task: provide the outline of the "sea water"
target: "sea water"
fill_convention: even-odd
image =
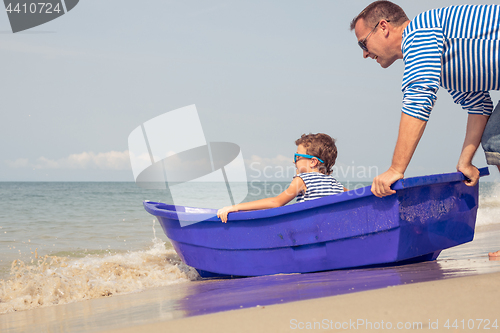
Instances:
[[[0,313],[9,312],[139,291],[149,288],[197,280],[199,276],[194,269],[182,263],[170,244],[156,218],[146,212],[141,204],[145,200],[173,202],[166,190],[146,190],[137,187],[135,183],[97,182],[0,182]],[[480,202],[477,220],[478,227],[499,223],[500,209],[500,183],[481,182],[480,187]],[[246,201],[277,195],[287,187],[288,183],[254,182],[248,184],[249,192]],[[205,207],[217,208],[210,195],[210,184],[198,184],[191,189],[193,197],[200,197],[206,203]],[[351,188],[370,185],[366,184],[349,184]]]

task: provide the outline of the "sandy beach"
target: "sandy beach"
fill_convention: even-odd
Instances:
[[[481,331],[485,329],[496,329],[495,321],[499,318],[498,311],[500,307],[500,272],[469,277],[457,278],[441,281],[425,282],[343,295],[277,305],[263,306],[240,310],[224,312],[182,319],[107,331],[116,333],[155,332],[280,332],[320,330],[352,331],[377,331],[385,329],[458,332],[467,331]]]
[[[496,225],[478,229],[472,242],[444,251],[436,261],[395,266],[363,268],[304,274],[288,274],[224,280],[203,280],[146,290],[141,292],[45,307],[0,315],[0,331],[5,332],[174,332],[182,331],[191,332],[284,332],[310,329],[323,330],[353,330],[367,331],[392,328],[406,330],[413,329],[448,331],[455,332],[480,330],[488,326],[492,329],[498,317],[497,310],[500,306],[500,261],[489,260],[487,252],[498,247],[500,228]]]
[[[500,257],[489,257],[488,252],[500,251],[500,165],[496,165],[500,106],[500,1],[407,1],[330,1],[200,1],[66,0],[45,2],[4,0],[5,13],[0,15],[0,47],[3,61],[0,181],[0,333],[284,332],[332,330],[369,332],[385,330],[455,332],[500,331]]]

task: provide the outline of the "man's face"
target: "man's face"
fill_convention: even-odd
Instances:
[[[364,58],[370,58],[376,60],[382,68],[387,68],[397,59],[396,55],[392,54],[386,29],[390,29],[388,23],[384,21],[379,22],[378,26],[374,29],[375,26],[367,26],[364,19],[359,19],[355,26],[355,34],[358,41],[363,41],[368,51],[362,50]]]

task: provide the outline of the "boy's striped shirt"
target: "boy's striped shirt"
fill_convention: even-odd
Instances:
[[[403,32],[402,50],[405,67],[402,88],[404,94],[402,112],[414,117],[427,121],[437,98],[437,92],[440,86],[446,88],[452,96],[455,103],[461,104],[463,108],[471,114],[490,115],[493,109],[493,105],[488,90],[500,90],[500,66],[499,62],[500,50],[500,5],[462,5],[430,10],[420,14],[413,19]]]
[[[294,177],[300,177],[304,182],[307,188],[305,193],[302,192],[297,195],[296,203],[317,199],[326,196],[343,192],[343,185],[339,182],[332,176],[316,172],[310,172],[306,173],[300,173]]]

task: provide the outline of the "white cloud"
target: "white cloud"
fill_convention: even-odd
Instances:
[[[19,168],[28,167],[29,160],[27,159],[20,158],[13,161],[5,161],[5,162],[9,167],[14,168]]]
[[[85,152],[77,154],[72,154],[66,157],[55,160],[49,159],[43,156],[37,159],[34,163],[30,163],[28,159],[18,159],[14,161],[4,161],[10,168],[27,168],[27,167],[35,169],[90,169],[113,170],[130,170],[131,168],[128,150],[122,152],[112,151],[103,153]]]

